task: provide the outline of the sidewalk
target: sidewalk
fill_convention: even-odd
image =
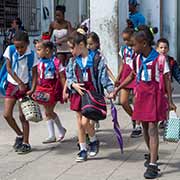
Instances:
[[[100,130],[97,134],[101,142],[99,154],[94,158],[90,158],[87,162],[81,163],[76,163],[75,158],[78,151],[76,144],[77,140],[75,113],[69,110],[69,105],[58,105],[56,109],[61,118],[63,124],[67,129],[67,133],[64,142],[45,145],[41,143],[47,135],[46,123],[44,121],[39,123],[31,123],[31,127],[30,138],[33,151],[26,155],[18,155],[13,151],[12,146],[14,142],[15,134],[7,125],[2,116],[3,103],[0,103],[1,122],[0,123],[0,180],[93,180],[143,180],[143,174],[145,170],[144,165],[144,153],[146,153],[145,145],[142,137],[135,139],[130,138],[130,135],[132,126],[129,117],[124,112],[121,107],[117,105],[118,112],[118,116],[122,131],[124,142],[124,154],[121,154],[112,128],[110,112],[106,120],[101,122]],[[159,167],[161,170],[161,175],[160,180],[167,180],[171,179],[176,180],[180,180],[180,148],[179,143],[169,143],[163,142],[162,133],[160,131],[160,154]],[[177,96],[175,100],[178,109],[178,113],[180,116],[180,100]],[[17,111],[14,117],[18,117]]]

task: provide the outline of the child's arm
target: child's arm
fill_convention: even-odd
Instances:
[[[115,89],[114,93],[115,97],[119,91],[126,86],[134,79],[136,75],[134,71],[130,71],[132,72],[128,75],[130,76],[126,76],[128,77]]]
[[[38,74],[37,71],[37,66],[34,66],[32,69],[32,84],[31,88],[26,94],[30,96],[32,95],[36,88]]]
[[[172,68],[172,75],[176,81],[180,84],[180,67],[179,69],[178,65],[176,61],[174,61],[174,64]]]
[[[107,64],[107,72],[112,81],[115,83],[116,80],[114,75],[111,70],[108,66]]]
[[[120,60],[119,71],[118,70],[118,75],[115,82],[115,83],[116,88],[119,84],[119,82],[121,75],[123,67],[123,62],[124,61]]]
[[[63,99],[66,103],[68,99],[69,98],[69,94],[67,92],[68,88],[67,84],[67,80],[66,79],[65,84],[63,90]]]
[[[168,98],[169,105],[169,109],[171,110],[175,110],[176,112],[176,107],[173,102],[172,97],[171,84],[169,73],[165,73],[167,74],[164,74],[164,78],[165,86]]]
[[[13,70],[12,72],[11,62],[7,57],[6,60],[6,65],[7,71],[11,76],[18,84],[20,90],[22,91],[26,89],[26,85],[24,83],[17,75]]]

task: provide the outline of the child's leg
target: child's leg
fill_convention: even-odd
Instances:
[[[19,106],[19,118],[21,122],[23,130],[23,143],[29,144],[29,122],[26,120],[24,115],[20,106],[20,103]]]
[[[19,118],[21,122],[23,130],[23,143],[21,147],[22,148],[20,148],[16,151],[18,151],[18,154],[25,154],[31,152],[31,147],[29,143],[29,122],[26,120],[21,108],[20,103],[19,104]]]
[[[54,121],[55,117],[56,119],[56,114],[53,112],[54,106],[45,106],[47,105],[44,106],[45,112],[47,125],[48,133],[49,134],[47,139],[44,141],[43,142],[44,144],[49,143],[55,142],[56,140],[55,136]]]
[[[150,151],[149,142],[149,132],[148,134],[149,125],[148,124],[150,123],[146,122],[142,122],[143,130],[144,139],[149,151]]]
[[[15,131],[18,136],[22,136],[23,134],[23,133],[18,126],[14,118],[13,117],[13,112],[14,106],[16,102],[16,100],[11,98],[5,98],[4,103],[4,117],[11,128]]]
[[[120,93],[120,102],[123,108],[130,117],[131,117],[133,112],[132,108],[129,103],[129,99],[130,91],[129,89],[122,89]]]
[[[83,126],[82,123],[82,116],[80,112],[77,112],[77,120],[78,132],[78,136],[80,151],[77,156],[76,158],[76,162],[80,162],[88,160],[87,159],[87,154],[86,139],[86,131]]]
[[[91,123],[90,125],[90,120],[83,116],[82,119],[82,126],[85,128],[88,133],[90,139],[89,148],[89,155],[93,157],[94,156],[99,152],[99,140],[98,142],[95,132],[95,130],[94,125],[93,127]]]
[[[158,127],[158,123],[151,123],[150,121],[149,125],[149,129],[148,132],[149,136],[149,140],[150,156],[150,163],[156,164],[157,159],[158,155],[159,142]]]

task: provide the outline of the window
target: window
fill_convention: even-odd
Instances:
[[[35,35],[40,32],[40,22],[41,18],[40,1],[38,0],[0,0],[0,33],[3,34],[7,31],[7,29],[11,27],[11,23],[14,18],[18,16],[22,21],[25,28],[31,35]]]

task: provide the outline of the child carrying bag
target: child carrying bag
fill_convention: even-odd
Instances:
[[[84,94],[81,98],[81,111],[82,115],[89,119],[96,121],[103,120],[106,118],[107,112],[106,102],[105,101],[104,96],[94,91],[85,90],[84,93]]]
[[[175,112],[176,111],[170,111],[169,114],[169,118],[166,124],[164,138],[165,141],[174,142],[178,142],[180,138],[180,119]]]
[[[41,112],[40,107],[37,103],[33,101],[31,97],[27,96],[24,96],[26,97],[20,99],[19,102],[20,100],[20,105],[22,109],[23,115],[24,113],[25,118],[27,121],[38,122],[43,120]]]

